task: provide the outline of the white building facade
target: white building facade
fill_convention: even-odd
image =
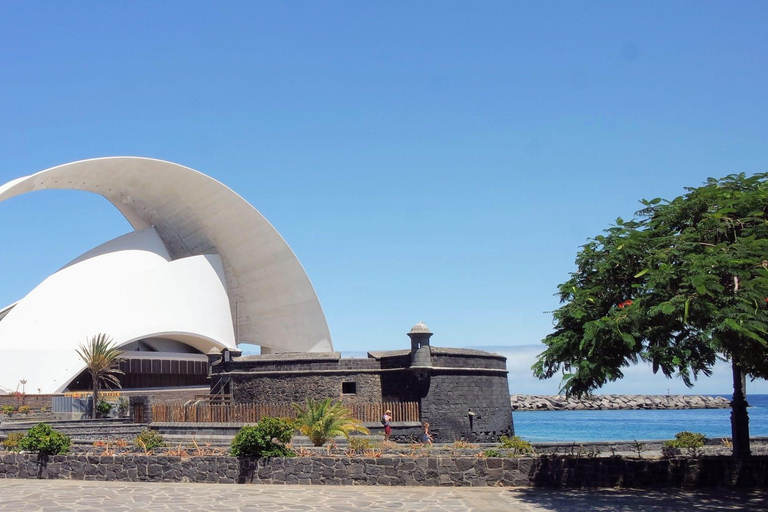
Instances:
[[[256,209],[226,186],[197,171],[166,161],[133,157],[113,157],[74,162],[17,179],[0,187],[0,201],[32,191],[48,189],[84,190],[102,195],[122,213],[135,230],[83,254],[43,281],[26,297],[0,310],[0,385],[11,390],[24,378],[27,390],[62,392],[79,383],[85,366],[75,352],[76,346],[95,334],[106,333],[124,350],[130,375],[125,379],[131,388],[190,384],[199,379],[208,352],[247,343],[261,346],[262,353],[333,351],[330,334],[318,298],[300,263],[282,237]]]

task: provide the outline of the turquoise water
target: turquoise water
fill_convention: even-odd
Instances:
[[[685,430],[703,433],[709,438],[730,437],[730,409],[698,409],[696,410],[607,410],[585,411],[544,411],[514,412],[513,417],[516,435],[533,442],[554,442],[671,439],[676,433]],[[768,395],[749,395],[750,436],[768,436]]]

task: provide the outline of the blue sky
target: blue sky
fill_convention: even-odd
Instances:
[[[721,2],[591,2],[587,3],[457,2],[191,2],[69,3],[0,1],[0,182],[79,159],[117,155],[149,156],[177,162],[204,172],[233,188],[264,214],[291,245],[307,271],[322,302],[337,350],[352,351],[406,347],[409,326],[424,319],[440,345],[512,347],[535,345],[550,331],[557,284],[568,278],[578,247],[620,216],[630,217],[642,198],[673,197],[713,176],[768,171],[767,4],[744,1],[737,7]],[[0,304],[20,299],[47,275],[89,248],[131,229],[105,199],[77,192],[39,192],[0,203]],[[614,388],[625,392],[686,391],[680,382],[651,378],[644,367]],[[556,392],[557,382],[539,383],[515,365],[515,391]],[[724,392],[730,388],[727,369],[693,391]]]

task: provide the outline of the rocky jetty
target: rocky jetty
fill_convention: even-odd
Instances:
[[[511,403],[513,410],[522,411],[563,410],[608,410],[631,409],[709,409],[730,408],[730,403],[728,398],[696,395],[595,395],[579,399],[562,396],[524,395],[510,395]]]

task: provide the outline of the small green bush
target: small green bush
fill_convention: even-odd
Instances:
[[[98,401],[97,409],[97,413],[102,417],[106,416],[110,413],[112,409],[112,405],[108,402],[103,400]]]
[[[664,443],[664,448],[671,448],[686,449],[689,454],[696,455],[698,454],[705,444],[706,438],[703,434],[687,431],[677,432],[674,440],[669,440]]]
[[[513,455],[524,455],[533,454],[534,450],[531,443],[517,436],[509,437],[505,436],[501,436],[500,441],[502,448],[511,450]]]
[[[11,416],[15,411],[15,407],[12,405],[6,405],[1,407],[0,406],[0,411],[5,414],[9,416]]]
[[[22,414],[27,415],[31,412],[31,407],[28,405],[23,405],[18,408],[18,413]]]
[[[165,446],[164,438],[158,432],[148,429],[144,429],[134,440],[135,445],[139,447],[148,453],[157,448]]]
[[[372,441],[367,437],[361,436],[351,436],[349,440],[349,448],[356,452],[360,452],[374,448]]]
[[[21,451],[21,441],[24,437],[24,432],[12,432],[8,434],[6,439],[2,443],[6,450],[13,452],[17,452]]]
[[[233,439],[230,451],[235,457],[259,457],[263,458],[276,457],[290,457],[295,456],[294,452],[285,446],[291,440],[294,430],[294,424],[290,420],[268,417],[260,420],[256,426],[243,426]]]
[[[20,440],[19,445],[22,449],[27,451],[36,452],[42,456],[47,455],[61,455],[65,454],[69,451],[71,440],[69,436],[55,430],[49,425],[45,423],[40,423],[30,429],[24,437]]]
[[[495,449],[487,449],[483,452],[483,456],[486,457],[493,458],[502,457],[502,453]]]

